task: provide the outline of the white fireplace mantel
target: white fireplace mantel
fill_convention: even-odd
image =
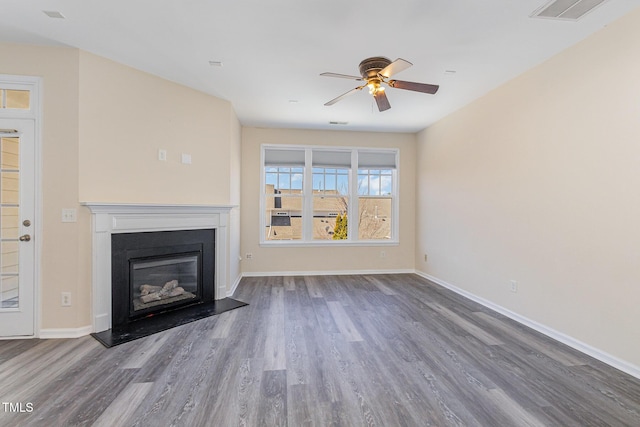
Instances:
[[[83,205],[90,209],[92,216],[92,307],[93,331],[99,332],[111,329],[111,234],[123,233],[184,230],[199,229],[216,229],[215,282],[215,299],[225,298],[228,279],[228,248],[229,241],[228,228],[230,211],[235,206],[221,205],[174,205],[103,203],[84,202]]]

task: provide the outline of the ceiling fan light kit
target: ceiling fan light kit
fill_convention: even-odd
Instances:
[[[357,87],[325,103],[325,106],[333,105],[345,97],[362,89],[368,87],[370,93],[376,101],[379,111],[385,111],[391,108],[382,83],[392,88],[409,90],[429,94],[435,94],[440,86],[436,85],[396,80],[390,80],[390,77],[412,66],[410,62],[403,59],[399,58],[392,62],[387,57],[372,57],[364,60],[359,64],[359,69],[361,76],[356,76],[326,72],[321,74],[321,76],[345,78],[353,80],[366,82],[365,84]]]

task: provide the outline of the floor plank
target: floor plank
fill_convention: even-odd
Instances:
[[[133,383],[123,390],[115,401],[108,407],[105,410],[92,426],[98,427],[114,427],[127,425],[128,419],[132,414],[143,402],[152,385],[151,383]]]

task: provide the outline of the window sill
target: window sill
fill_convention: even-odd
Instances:
[[[370,240],[366,241],[348,241],[330,240],[308,241],[286,240],[280,240],[278,241],[264,241],[259,244],[260,247],[368,247],[391,246],[399,246],[399,240],[390,240],[374,241]]]

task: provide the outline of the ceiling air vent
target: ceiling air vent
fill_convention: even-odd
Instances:
[[[606,1],[607,0],[554,0],[533,12],[532,17],[551,19],[568,20],[577,20],[592,10]]]

